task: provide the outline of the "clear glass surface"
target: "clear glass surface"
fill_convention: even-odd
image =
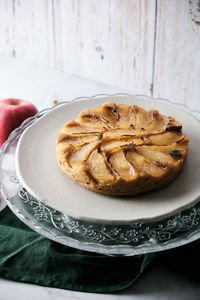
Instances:
[[[0,189],[2,197],[17,217],[34,230],[50,239],[65,245],[89,251],[92,251],[109,255],[125,255],[129,256],[165,250],[183,245],[193,241],[200,237],[200,202],[176,214],[162,220],[148,223],[135,223],[127,225],[122,224],[114,225],[92,223],[73,218],[54,209],[40,202],[29,193],[25,189],[18,180],[15,169],[15,153],[17,144],[24,130],[33,123],[37,121],[40,117],[56,106],[43,110],[35,116],[24,121],[24,123],[11,134],[9,138],[3,146],[0,155]],[[169,103],[180,108],[188,112],[199,119],[200,115],[198,111],[191,111],[188,107],[178,104]],[[166,102],[169,104],[168,100],[160,99],[155,99],[155,101]],[[96,95],[97,98],[102,95]],[[62,106],[62,103],[57,104]]]

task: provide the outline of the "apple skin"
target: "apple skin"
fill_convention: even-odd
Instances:
[[[36,114],[37,110],[35,106],[29,102],[19,99],[10,98],[8,99],[0,100],[0,148],[7,139],[12,131],[16,128],[19,127],[22,122],[26,119]]]

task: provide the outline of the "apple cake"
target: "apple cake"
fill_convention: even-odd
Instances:
[[[59,131],[57,137],[56,151],[58,163],[61,169],[75,181],[81,185],[87,188],[100,193],[112,195],[134,195],[162,188],[173,180],[182,169],[183,169],[188,149],[188,137],[182,133],[182,125],[173,117],[160,114],[157,110],[152,110],[148,111],[136,105],[130,105],[110,103],[105,103],[100,107],[93,109],[86,109],[82,111],[76,120],[69,121]]]

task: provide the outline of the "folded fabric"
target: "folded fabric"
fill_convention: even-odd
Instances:
[[[116,257],[83,251],[62,245],[46,238],[35,232],[22,222],[6,207],[0,214],[0,277],[2,277],[14,280],[33,283],[40,285],[86,292],[112,292],[122,290],[134,283],[144,272],[151,263],[155,255],[149,254],[131,257]]]
[[[200,277],[199,273],[200,267],[200,239],[198,239],[198,240],[180,247],[158,253],[153,263],[157,263],[162,264],[163,268],[168,268],[170,267],[171,272],[175,272],[178,276],[184,277],[190,280],[197,282],[200,284]]]

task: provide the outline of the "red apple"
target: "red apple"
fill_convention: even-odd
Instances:
[[[25,119],[34,115],[38,112],[37,111],[36,107],[32,104],[26,101],[18,99],[16,99],[10,98],[12,99],[8,99],[0,100],[0,149],[2,145],[5,141],[6,141],[11,132],[16,128],[20,126],[20,125]]]

